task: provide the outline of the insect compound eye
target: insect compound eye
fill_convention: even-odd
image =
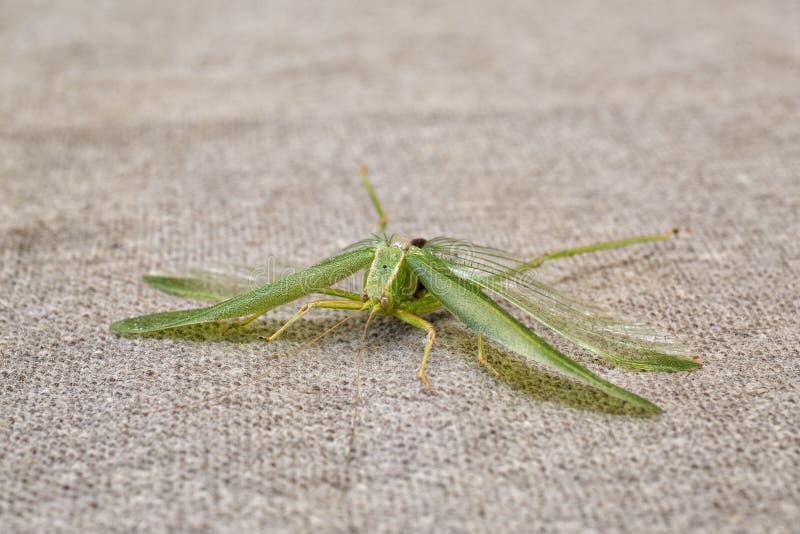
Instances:
[[[427,240],[423,238],[415,238],[411,240],[410,244],[417,247],[421,248],[426,244]]]
[[[382,265],[382,267],[385,271],[386,270],[388,266],[386,265]]]

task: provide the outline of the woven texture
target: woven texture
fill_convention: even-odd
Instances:
[[[252,2],[2,2],[0,30],[0,524],[7,531],[309,530],[357,531],[656,531],[789,532],[800,520],[800,369],[798,365],[800,294],[800,5],[796,2],[457,2],[438,3]],[[487,356],[503,374],[498,381],[475,360],[476,338],[446,312],[430,315],[439,332],[429,368],[432,392],[426,395],[415,377],[425,334],[395,320],[377,319],[366,336],[354,450],[350,452],[356,357],[364,319],[353,319],[310,348],[298,349],[335,323],[345,312],[315,311],[274,344],[261,342],[297,309],[291,304],[222,339],[213,325],[144,338],[110,334],[108,323],[131,315],[195,305],[146,288],[140,276],[153,269],[224,264],[304,266],[372,232],[376,217],[357,177],[357,162],[368,163],[392,230],[422,237],[448,235],[502,248],[526,258],[555,249],[656,232],[678,225],[692,232],[677,239],[553,262],[542,272],[562,290],[656,324],[685,341],[705,364],[694,373],[656,374],[613,368],[560,341],[558,345],[604,377],[661,405],[662,416],[634,417],[594,393],[491,346]]]

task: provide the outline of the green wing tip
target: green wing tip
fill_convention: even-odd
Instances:
[[[175,284],[175,280],[174,278],[157,275],[146,275],[142,277],[144,283],[154,288],[165,292],[169,292]]]
[[[185,282],[185,279],[177,277],[170,276],[156,275],[144,275],[142,279],[147,284],[158,289],[169,288],[177,283]]]
[[[699,361],[693,360],[685,360],[684,367],[678,370],[694,371],[693,370],[701,369],[703,367],[703,363]]]
[[[657,371],[677,372],[686,371],[693,371],[702,368],[703,364],[696,360],[680,357],[670,357],[662,359],[653,369]]]
[[[141,321],[142,317],[135,317],[118,321],[111,324],[109,328],[113,332],[119,334],[139,334],[164,329],[160,327],[154,327],[146,322]]]
[[[180,310],[176,311],[162,312],[129,318],[115,322],[110,325],[110,331],[122,334],[139,334],[163,330],[185,325],[190,323],[185,320],[192,317],[199,310]]]
[[[189,279],[181,277],[162,275],[156,275],[150,274],[142,276],[142,280],[147,284],[158,288],[159,287],[166,284],[171,285],[177,283],[184,283]]]
[[[633,361],[628,359],[620,358],[610,354],[603,354],[606,358],[613,363],[629,369],[652,372],[676,372],[691,371],[699,369],[703,367],[702,363],[696,360],[683,357],[675,356],[664,354],[659,354],[657,358],[653,358],[649,360],[643,360]]]
[[[158,285],[163,283],[166,281],[171,281],[176,279],[178,277],[159,275],[149,274],[143,276],[142,279],[146,284],[151,285]]]
[[[124,334],[135,333],[136,330],[131,323],[129,319],[114,322],[108,327],[112,332],[120,334]]]

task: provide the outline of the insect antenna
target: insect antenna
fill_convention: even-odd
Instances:
[[[353,413],[352,417],[350,438],[347,456],[345,464],[345,472],[340,499],[344,499],[348,492],[350,487],[350,467],[355,456],[355,445],[356,433],[359,410],[360,378],[361,365],[363,358],[364,347],[367,333],[372,320],[377,310],[381,308],[379,304],[372,307],[364,327],[359,344],[356,366]]]
[[[375,313],[381,306],[376,304],[371,310],[364,327],[359,345],[356,365],[356,369],[354,393],[354,404],[351,428],[350,443],[349,447],[351,458],[354,453],[355,449],[356,428],[359,410],[360,380],[360,374],[363,357],[364,348],[367,332]]]
[[[260,379],[268,376],[268,373],[263,373],[244,383],[229,389],[220,394],[205,398],[192,403],[187,403],[169,407],[148,411],[138,412],[142,415],[147,416],[153,414],[172,410],[185,409],[196,407],[206,403],[224,398],[246,387],[254,385]],[[361,312],[357,311],[345,317],[312,339],[301,346],[290,356],[295,357],[299,355],[306,349],[328,335]]]

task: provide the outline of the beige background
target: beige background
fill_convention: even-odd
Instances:
[[[788,531],[800,521],[800,396],[798,358],[800,175],[800,4],[793,2],[453,2],[438,3],[250,2],[5,2],[0,10],[0,515],[3,530],[233,530],[244,528],[398,531],[403,527],[452,531]],[[212,327],[166,336],[124,339],[108,332],[109,321],[186,304],[142,286],[140,275],[155,268],[216,263],[312,263],[372,231],[375,217],[356,176],[356,161],[368,162],[394,230],[427,237],[449,234],[530,256],[559,247],[654,232],[676,225],[692,229],[687,238],[565,261],[546,270],[562,289],[656,323],[683,339],[706,363],[701,372],[668,375],[637,373],[607,366],[561,343],[593,370],[665,407],[663,416],[643,420],[607,406],[601,396],[494,350],[489,355],[506,377],[496,382],[474,359],[475,341],[455,319],[435,313],[439,336],[429,370],[434,393],[424,395],[414,375],[424,342],[421,333],[397,322],[377,321],[367,340],[355,452],[348,456],[355,359],[362,323],[354,321],[298,356],[297,347],[335,322],[339,313],[317,312],[273,346],[257,340],[293,313],[291,305],[222,340]],[[241,382],[249,386],[205,405],[168,409],[224,392]]]

